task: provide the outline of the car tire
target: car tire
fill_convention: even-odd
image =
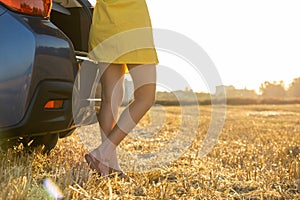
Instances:
[[[42,147],[42,149],[41,153],[44,154],[49,154],[51,150],[55,147],[58,141],[59,135],[60,134],[47,134],[49,135],[38,136],[31,138],[31,142],[32,141],[29,145],[24,144],[22,144],[30,149],[32,149],[38,147]]]

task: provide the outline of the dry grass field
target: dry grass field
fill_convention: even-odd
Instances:
[[[65,199],[300,199],[300,105],[262,105],[228,106],[224,127],[217,143],[212,151],[207,154],[203,159],[199,159],[197,155],[210,122],[210,106],[200,106],[201,116],[199,120],[200,124],[193,142],[183,155],[177,160],[171,163],[149,171],[135,171],[130,168],[129,162],[123,162],[123,166],[133,180],[128,181],[120,180],[116,177],[108,179],[98,176],[88,169],[83,157],[87,150],[79,138],[77,134],[59,141],[57,147],[48,155],[41,155],[38,150],[32,153],[23,152],[21,147],[11,150],[6,154],[0,154],[0,199],[53,199],[45,190],[42,183],[45,178],[51,179],[60,189]],[[122,143],[123,152],[130,151],[134,152],[145,151],[151,152],[151,148],[158,148],[173,136],[172,133],[178,130],[180,107],[164,107],[166,114],[164,124],[160,129],[160,139],[155,139],[148,137],[149,141],[141,142],[136,141],[136,137],[130,137]],[[140,124],[141,129],[149,124],[149,117],[146,116]]]

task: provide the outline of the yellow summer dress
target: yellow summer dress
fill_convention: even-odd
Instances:
[[[89,43],[89,57],[95,61],[119,64],[158,64],[158,59],[154,44],[150,18],[147,6],[145,0],[98,0],[94,9],[93,20],[91,27]]]

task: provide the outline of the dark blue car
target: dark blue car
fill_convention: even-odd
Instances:
[[[44,146],[45,153],[54,148],[58,139],[69,135],[75,130],[72,114],[72,94],[74,81],[78,70],[79,62],[76,56],[76,52],[86,52],[89,32],[92,16],[92,7],[88,0],[41,0],[0,0],[0,147],[4,150],[12,146],[22,143],[26,147]]]

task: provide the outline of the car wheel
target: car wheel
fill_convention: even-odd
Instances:
[[[58,141],[59,135],[60,134],[47,134],[49,135],[38,136],[31,138],[31,140],[32,142],[28,144],[27,142],[27,145],[23,143],[23,145],[31,149],[34,148],[38,147],[42,147],[42,153],[44,154],[48,154],[56,145]]]

